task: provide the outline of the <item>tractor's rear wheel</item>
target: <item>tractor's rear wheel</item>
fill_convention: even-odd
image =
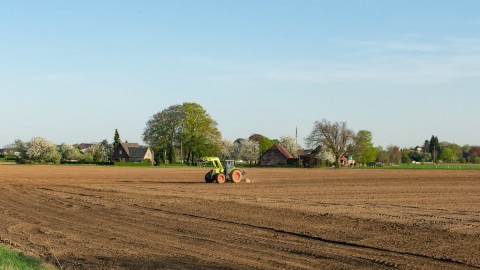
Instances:
[[[221,173],[216,176],[217,183],[221,184],[225,183],[226,178],[224,174]]]
[[[212,177],[211,171],[209,172],[205,175],[205,182],[208,183],[212,183],[214,180]]]
[[[236,169],[231,172],[231,178],[234,183],[240,183],[242,179],[242,174],[240,170]]]

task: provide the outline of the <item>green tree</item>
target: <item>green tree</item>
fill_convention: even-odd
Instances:
[[[458,162],[463,156],[463,150],[461,146],[457,144],[443,141],[445,142],[440,142],[440,147],[442,150],[443,153],[443,149],[448,148],[451,150],[454,156],[452,162]]]
[[[452,162],[456,159],[457,159],[454,153],[451,149],[446,147],[447,148],[443,148],[439,157],[439,158],[445,162]]]
[[[211,155],[218,155],[221,151],[221,134],[217,128],[217,124],[210,116],[202,106],[196,103],[184,103],[181,105],[174,105],[154,115],[147,123],[143,135],[143,139],[157,154],[155,159],[167,160],[171,163],[176,162],[177,153],[181,153],[183,160],[189,163],[194,163],[197,157]]]
[[[390,159],[390,156],[388,151],[384,150],[382,146],[377,146],[379,147],[376,147],[377,154],[377,158],[376,161],[384,163],[388,163]]]
[[[121,142],[121,141],[119,133],[117,129],[115,129],[114,139],[113,144],[113,149],[116,149],[117,147]]]
[[[411,160],[408,155],[403,155],[401,159],[402,164],[410,164],[411,162]]]
[[[215,156],[219,154],[221,150],[221,134],[217,127],[217,122],[213,120],[203,107],[196,103],[184,103],[182,106],[185,112],[184,116],[181,136],[183,152],[186,157],[187,163],[194,164],[196,159],[202,156],[215,155]]]
[[[154,115],[152,117],[146,124],[143,135],[143,140],[153,149],[157,163],[161,161],[165,162],[167,160],[171,163],[175,162],[176,158],[176,149],[181,148],[181,140],[183,121],[185,113],[184,108],[180,105],[173,105]]]
[[[274,142],[270,139],[267,137],[263,136],[259,138],[258,142],[260,149],[260,153],[262,154],[264,153],[274,145]]]
[[[353,156],[356,161],[364,166],[366,163],[374,162],[376,160],[377,152],[376,148],[373,146],[372,139],[372,132],[365,130],[360,130],[354,138],[354,142],[350,148]]]
[[[79,150],[79,149],[71,145],[68,145],[64,143],[61,144],[61,145],[57,147],[57,149],[61,157],[61,161],[67,161],[76,160],[80,160],[82,156],[82,154]]]

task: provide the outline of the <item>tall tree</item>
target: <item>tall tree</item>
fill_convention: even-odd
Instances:
[[[322,145],[328,149],[335,157],[335,163],[337,168],[339,168],[341,164],[340,158],[344,153],[348,144],[352,141],[354,134],[352,130],[348,128],[346,122],[335,122],[333,123],[325,119],[315,122],[313,129],[311,133],[307,139],[307,143],[314,148],[320,145]]]
[[[176,149],[181,148],[181,134],[185,112],[182,105],[173,105],[154,115],[152,117],[146,124],[143,135],[143,140],[153,149],[156,154],[155,157],[157,162],[160,160],[164,161],[168,160],[172,163],[175,162],[176,156]]]
[[[113,149],[117,149],[116,148],[121,142],[120,136],[118,131],[119,130],[115,129],[114,140],[113,145]]]
[[[389,157],[390,163],[395,164],[399,164],[401,161],[402,155],[403,155],[398,146],[391,145],[387,147],[387,150],[389,154]]]
[[[217,122],[213,120],[203,107],[196,103],[184,103],[182,106],[185,112],[183,122],[181,137],[183,147],[183,151],[186,156],[187,162],[193,164],[196,158],[208,155],[217,155],[221,149],[221,134],[217,127]]]
[[[163,160],[167,160],[171,163],[175,163],[177,153],[181,153],[184,160],[188,163],[194,163],[195,159],[203,155],[217,155],[221,150],[221,134],[217,128],[217,124],[210,116],[202,106],[196,103],[184,103],[181,105],[174,105],[156,114],[148,121],[144,130],[143,139],[156,152],[162,154],[156,156]]]
[[[373,146],[372,139],[372,132],[365,130],[360,130],[354,138],[354,142],[351,148],[353,156],[357,162],[363,165],[370,162],[374,162],[376,160],[377,152],[376,148]]]
[[[437,162],[439,151],[440,153],[440,147],[438,137],[432,135],[432,137],[430,141],[429,149],[431,154],[432,154],[433,161],[434,163]]]
[[[379,146],[377,147],[376,148],[377,153],[377,157],[376,161],[380,162],[385,163],[390,161],[390,156],[388,151],[383,149],[383,147],[381,146]]]
[[[423,151],[426,155],[426,153],[430,153],[430,142],[429,140],[425,140],[423,147]]]

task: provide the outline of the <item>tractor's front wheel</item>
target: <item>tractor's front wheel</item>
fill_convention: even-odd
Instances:
[[[240,183],[242,179],[242,174],[240,170],[236,169],[231,172],[231,180],[235,183]]]
[[[225,175],[222,173],[218,174],[216,177],[217,183],[221,184],[225,183],[226,179]]]

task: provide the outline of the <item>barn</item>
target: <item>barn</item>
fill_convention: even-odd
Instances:
[[[260,159],[260,164],[264,166],[266,166],[287,165],[287,160],[294,157],[282,146],[277,144],[275,144],[262,155]]]

